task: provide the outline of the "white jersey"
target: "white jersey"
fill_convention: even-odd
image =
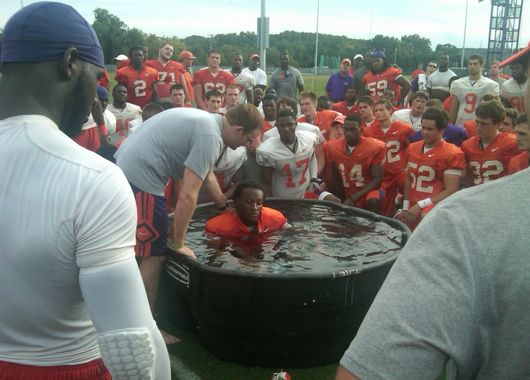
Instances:
[[[442,90],[449,91],[449,82],[452,77],[458,76],[452,70],[448,69],[447,71],[441,72],[438,70],[430,74],[427,78],[427,88],[434,90]]]
[[[246,93],[247,90],[253,91],[253,89],[256,84],[255,78],[247,72],[243,71],[239,74],[235,74],[230,70],[225,70],[229,73],[234,77],[235,83],[238,87],[240,91],[239,102],[241,104],[247,102],[247,98]]]
[[[129,130],[130,126],[129,123],[134,120],[138,120],[138,125],[142,120],[142,111],[140,107],[136,105],[130,103],[126,103],[125,107],[122,109],[114,107],[112,103],[108,103],[106,110],[110,111],[116,118],[116,126],[115,131],[111,134],[109,131],[109,139],[111,144],[115,144],[124,140],[128,135]]]
[[[457,118],[455,124],[459,126],[463,125],[465,121],[470,120],[475,118],[475,110],[483,96],[490,93],[499,95],[499,87],[498,83],[488,78],[482,76],[477,80],[472,82],[468,76],[454,81],[451,86],[450,94],[458,99],[459,103],[459,108]]]
[[[247,67],[242,70],[242,72],[247,72],[253,76],[255,80],[255,85],[258,85],[267,86],[267,74],[262,69],[258,68],[257,69],[253,71]]]
[[[314,149],[317,142],[317,136],[313,133],[302,131],[296,131],[297,143],[295,143],[294,152],[282,143],[279,136],[268,139],[259,146],[256,151],[256,159],[258,164],[264,167],[268,167],[273,168],[272,195],[275,197],[282,197],[294,199],[303,198],[304,193],[309,186],[311,178],[310,169],[310,165],[314,165],[315,158]]]
[[[317,137],[317,144],[322,144],[326,141],[321,131],[317,126],[307,123],[302,122],[298,122],[296,129],[298,131],[304,131],[314,133]],[[262,142],[273,137],[278,137],[279,135],[277,128],[275,126],[263,134]],[[272,125],[273,122],[270,121],[268,122]],[[277,121],[274,121],[274,125],[275,123]]]
[[[526,87],[528,84],[528,78],[524,83],[520,84],[513,78],[512,78],[502,83],[500,91],[501,91],[501,95],[507,98],[512,106],[514,108],[520,113],[525,113],[525,104],[524,100]]]
[[[409,109],[401,109],[392,113],[391,118],[391,122],[397,121],[401,121],[403,122],[411,125],[414,131],[420,131],[421,129],[421,115],[419,116],[413,116],[411,112],[413,110]]]
[[[223,192],[227,190],[230,187],[231,181],[234,176],[247,160],[246,147],[239,147],[235,150],[227,147],[212,170],[217,179],[220,187]],[[210,195],[203,185],[199,193],[198,203],[200,204],[212,201]]]
[[[104,109],[103,114],[104,120],[107,131],[108,136],[116,132],[116,118],[112,112],[111,113],[108,109]],[[92,115],[93,114],[90,114],[88,120],[83,124],[82,129],[82,130],[86,130],[94,128],[98,127],[97,126]]]
[[[49,366],[85,363],[100,357],[96,331],[84,303],[79,284],[79,269],[99,267],[132,259],[134,255],[135,235],[137,219],[135,203],[129,184],[119,168],[96,154],[81,147],[59,130],[54,122],[45,117],[36,115],[26,115],[0,120],[0,183],[0,254],[2,261],[0,268],[0,287],[1,291],[0,312],[0,360],[23,364]]]

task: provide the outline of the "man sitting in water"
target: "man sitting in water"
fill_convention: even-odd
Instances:
[[[260,183],[253,181],[248,181],[238,185],[234,191],[233,199],[235,207],[235,211],[229,211],[214,217],[206,222],[206,232],[226,237],[239,237],[272,232],[283,229],[287,223],[286,217],[279,211],[263,206],[265,195],[264,187]]]

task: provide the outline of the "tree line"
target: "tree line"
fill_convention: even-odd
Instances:
[[[258,52],[256,32],[246,32],[223,34],[207,37],[194,35],[184,38],[161,36],[146,33],[136,27],[129,27],[117,16],[102,8],[94,9],[95,18],[93,26],[101,42],[107,64],[111,64],[115,55],[128,53],[129,49],[135,46],[144,46],[148,48],[148,58],[155,58],[159,47],[164,41],[172,44],[177,53],[183,50],[191,50],[197,58],[194,65],[205,66],[208,50],[215,49],[221,52],[224,66],[229,64],[234,53],[241,53],[246,58],[250,52]],[[426,63],[431,60],[437,61],[441,54],[448,54],[451,61],[450,66],[459,66],[461,50],[452,44],[438,44],[433,51],[430,39],[415,34],[403,36],[399,38],[377,35],[371,39],[355,39],[344,36],[319,34],[319,55],[325,56],[324,65],[334,68],[338,61],[337,57],[344,58],[374,50],[384,50],[389,61],[405,69],[413,69],[420,63]],[[314,66],[315,33],[286,31],[279,34],[270,34],[270,47],[267,51],[267,65],[272,66],[279,66],[280,52],[289,52],[292,66],[309,68]],[[466,49],[467,55],[478,54],[485,56],[486,49]]]

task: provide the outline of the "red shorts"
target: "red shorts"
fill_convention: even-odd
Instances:
[[[91,151],[95,152],[99,149],[101,145],[97,128],[91,128],[86,130],[82,130],[81,134],[80,134],[73,139],[78,144]]]
[[[102,359],[97,359],[86,363],[75,365],[49,366],[42,366],[26,365],[0,361],[0,380],[11,380],[15,379],[34,380],[112,380],[111,374],[105,366]]]
[[[137,222],[135,253],[136,257],[160,256],[165,255],[167,246],[167,239],[169,224],[169,220],[165,197],[151,194],[143,191],[131,184],[131,187],[135,196],[138,215]]]

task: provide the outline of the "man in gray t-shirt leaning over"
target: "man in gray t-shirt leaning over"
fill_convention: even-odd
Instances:
[[[269,83],[269,88],[275,89],[277,94],[278,100],[285,97],[294,99],[298,99],[298,94],[304,91],[304,82],[301,73],[296,69],[289,65],[289,55],[283,52],[280,56],[280,67],[272,73]]]
[[[530,185],[530,168],[511,176],[457,193],[437,206],[420,224],[398,258],[365,318],[355,338],[341,360],[336,380],[373,379],[434,379],[439,377],[447,362],[447,379],[530,379],[530,315],[528,305],[530,290],[530,267],[529,252],[530,208],[522,205],[528,204],[528,189]],[[498,229],[509,218],[509,228]]]
[[[226,208],[226,200],[211,169],[222,154],[225,145],[233,149],[251,142],[261,133],[263,119],[256,107],[249,104],[242,104],[233,108],[224,116],[195,109],[176,108],[165,111],[151,118],[139,127],[135,133],[128,137],[115,154],[117,165],[122,169],[134,192],[138,211],[137,239],[135,251],[151,308],[153,310],[158,290],[160,272],[166,258],[167,234],[169,221],[164,193],[165,187],[171,177],[182,182],[175,210],[173,235],[177,253],[195,257],[193,251],[185,245],[185,236],[196,205],[199,190],[204,182],[218,208],[222,209]],[[166,341],[175,339],[165,334]]]

